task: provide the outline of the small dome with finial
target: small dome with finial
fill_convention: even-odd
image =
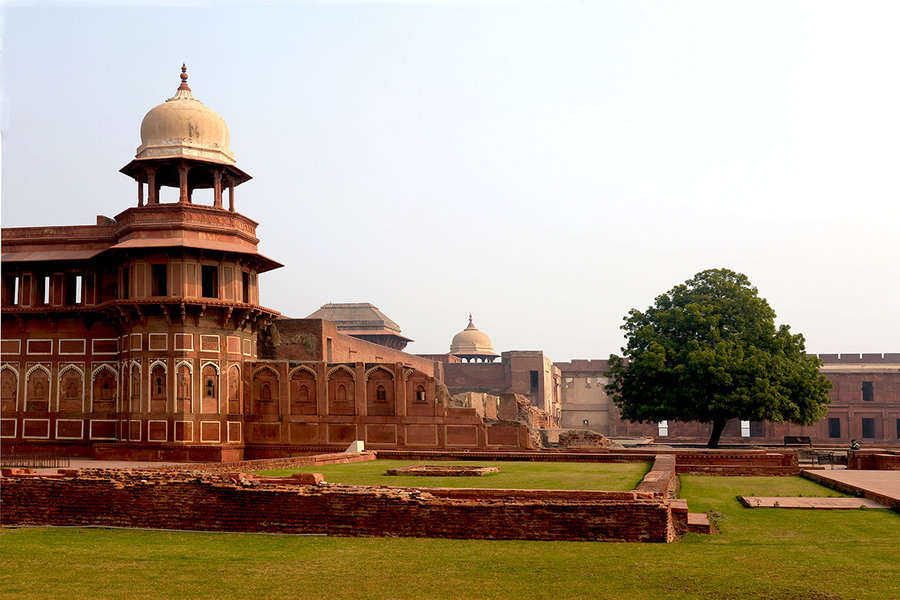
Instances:
[[[498,356],[493,350],[492,343],[488,335],[479,330],[474,325],[472,315],[470,312],[468,326],[462,331],[455,335],[452,340],[450,349],[450,353],[465,359],[474,360],[483,360],[491,362]]]
[[[182,64],[180,78],[181,82],[174,96],[149,111],[144,118],[141,125],[141,146],[137,149],[136,158],[169,158],[182,156],[232,165],[236,162],[229,148],[229,131],[223,118],[193,97],[191,89],[187,83],[188,77],[186,65]]]

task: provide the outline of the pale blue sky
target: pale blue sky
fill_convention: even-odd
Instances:
[[[3,9],[2,226],[93,223],[96,214],[114,215],[135,203],[134,182],[117,171],[135,155],[142,115],[174,93],[181,63],[186,61],[194,96],[226,118],[238,166],[255,177],[237,190],[238,210],[259,222],[260,250],[287,265],[261,278],[263,304],[302,318],[326,302],[371,301],[401,325],[415,352],[444,352],[471,312],[499,350],[544,349],[555,360],[605,357],[623,344],[619,326],[630,307],[645,309],[656,296],[707,267],[727,267],[745,273],[813,352],[899,352],[900,337],[900,2],[683,2],[659,0],[646,2],[416,3],[171,3],[163,8],[35,3]]]

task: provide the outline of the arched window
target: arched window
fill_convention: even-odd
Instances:
[[[386,401],[386,391],[383,385],[378,385],[376,391],[376,400],[384,402]]]
[[[335,400],[338,402],[347,402],[347,394],[345,386],[343,384],[339,384],[336,391],[336,395]]]

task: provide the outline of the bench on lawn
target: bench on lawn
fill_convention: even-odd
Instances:
[[[812,444],[810,436],[784,436],[784,447],[797,446],[804,446],[812,449]]]

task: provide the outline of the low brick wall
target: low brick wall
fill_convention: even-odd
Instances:
[[[194,471],[210,473],[252,472],[279,469],[286,469],[333,464],[342,464],[375,460],[377,457],[375,452],[340,452],[342,453],[323,454],[285,458],[273,458],[215,463],[202,463],[182,464],[164,467],[164,470],[173,471]]]
[[[636,489],[640,492],[648,492],[653,494],[657,497],[668,498],[677,498],[680,487],[680,483],[676,471],[676,460],[674,455],[657,455],[651,468]]]
[[[197,471],[123,471],[95,469],[53,477],[15,475],[4,477],[0,489],[3,510],[0,516],[3,526],[99,526],[211,531],[230,531],[360,536],[403,536],[478,539],[590,540],[646,542],[672,542],[677,536],[669,500],[644,492],[573,492],[513,490],[427,490],[412,488],[318,485],[249,480]]]
[[[871,470],[900,470],[900,452],[889,450],[856,450],[850,452],[848,456],[848,469]]]
[[[793,450],[718,450],[658,448],[649,446],[645,448],[609,451],[583,452],[544,451],[538,452],[469,452],[397,450],[377,450],[378,457],[402,460],[477,460],[553,462],[651,462],[658,456],[672,455],[676,462],[676,473],[681,474],[697,474],[751,476],[767,476],[798,475],[800,470],[796,455]]]
[[[414,466],[386,470],[386,475],[391,476],[411,476],[434,477],[480,477],[490,473],[500,472],[500,468],[496,467],[455,466],[435,465],[416,465]]]

